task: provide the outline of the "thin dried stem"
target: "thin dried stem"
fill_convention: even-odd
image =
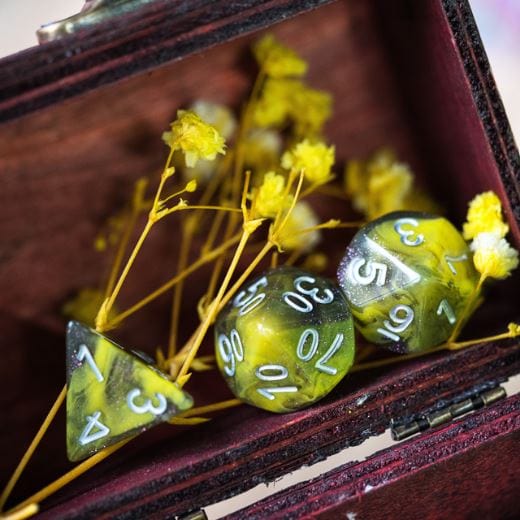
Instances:
[[[180,312],[183,290],[183,286],[184,280],[179,280],[174,289],[173,296],[171,318],[171,323],[167,353],[167,357],[172,358],[177,348],[177,342],[179,326]],[[190,250],[193,237],[194,229],[192,222],[189,219],[188,222],[183,221],[182,226],[182,237],[177,266],[177,273],[181,273],[185,270],[188,260]],[[196,215],[191,215],[187,218],[192,219]]]
[[[229,248],[236,244],[240,239],[240,233],[239,233],[210,252],[201,257],[181,273],[172,278],[167,282],[131,307],[113,318],[106,326],[106,328],[113,328],[125,319],[145,306],[175,286],[181,280],[185,278],[197,270],[204,265],[212,261],[219,256]]]
[[[3,515],[0,516],[1,520],[24,520],[31,517],[39,512],[39,504],[32,503],[27,505],[23,508],[15,511],[9,514]]]
[[[275,252],[274,250],[271,257],[270,268],[272,269],[276,268],[278,266],[279,258],[279,253],[276,249]]]
[[[51,408],[35,436],[23,456],[8,482],[0,497],[0,511],[2,510],[13,489],[42,439],[65,399],[68,387],[64,386]]]
[[[119,271],[133,231],[140,213],[143,207],[143,202],[144,190],[148,181],[142,179],[136,182],[134,190],[133,198],[131,206],[130,213],[124,232],[119,242],[116,254],[111,269],[105,291],[104,299],[108,298],[114,288]]]
[[[179,417],[190,417],[199,415],[203,415],[217,411],[226,409],[244,404],[241,400],[237,399],[232,399],[223,401],[204,406],[193,408],[179,415]]]
[[[126,439],[118,443],[106,448],[87,459],[36,493],[31,496],[27,499],[7,512],[9,514],[20,511],[27,506],[33,504],[37,504],[80,476],[129,442],[132,439]]]
[[[192,344],[189,352],[176,379],[178,380],[187,374],[188,370],[200,347],[207,331],[214,320],[218,311],[218,306],[225,293],[236,268],[241,255],[246,244],[251,234],[244,228],[238,245],[225,277],[213,302],[210,304],[207,316],[202,323],[197,335]]]

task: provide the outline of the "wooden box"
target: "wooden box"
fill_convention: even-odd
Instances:
[[[491,188],[501,197],[516,246],[520,246],[520,166],[518,153],[468,3],[462,0],[355,0],[175,1],[156,0],[129,14],[91,29],[0,60],[0,208],[0,282],[1,366],[0,475],[11,472],[64,381],[64,319],[59,312],[62,304],[79,287],[96,283],[105,265],[90,245],[100,225],[127,196],[137,176],[161,168],[164,147],[158,138],[178,109],[197,98],[208,98],[237,107],[249,88],[252,72],[247,50],[259,30],[268,28],[310,60],[310,83],[333,93],[336,107],[326,135],[336,145],[339,163],[352,156],[365,156],[381,145],[391,146],[410,165],[456,223],[462,223],[468,200],[477,193]],[[453,353],[442,353],[346,378],[328,398],[311,408],[288,415],[275,415],[245,406],[225,413],[207,424],[186,430],[164,426],[149,432],[42,504],[40,518],[172,518],[188,514],[359,444],[395,424],[403,424],[494,387],[520,372],[520,346],[518,340],[504,340]],[[366,460],[346,463],[307,483],[298,484],[235,514],[235,518],[292,518],[318,515],[328,518],[512,518],[518,516],[520,399],[514,396],[369,456]],[[520,316],[518,275],[492,286],[465,335],[493,334]],[[63,416],[59,416],[14,494],[14,504],[70,467],[65,458]],[[165,278],[164,263],[175,261],[175,240],[158,231],[140,262],[140,274],[124,297],[130,301]],[[161,300],[114,334],[124,344],[145,350],[164,341],[167,319],[166,300]],[[222,382],[214,381],[213,395],[228,395]],[[194,308],[199,294],[192,292],[185,303]],[[332,259],[338,260],[344,244],[338,244]]]

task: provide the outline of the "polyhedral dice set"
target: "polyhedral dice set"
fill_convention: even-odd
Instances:
[[[324,397],[342,380],[353,364],[355,351],[354,320],[360,333],[369,341],[402,353],[427,350],[447,340],[478,281],[467,244],[457,230],[446,219],[422,213],[396,212],[377,219],[360,230],[348,246],[338,270],[339,286],[325,278],[291,267],[272,269],[246,284],[220,314],[215,325],[215,354],[219,369],[234,394],[243,401],[272,412],[290,412],[309,405]],[[154,368],[94,331],[72,321],[67,335],[68,415],[67,443],[70,460],[78,460],[102,448],[163,421],[192,406],[192,398]]]
[[[375,220],[361,229],[347,248],[338,270],[338,279],[342,292],[331,281],[291,268],[279,268],[269,271],[246,286],[222,312],[215,327],[215,350],[219,368],[234,394],[243,400],[264,409],[277,412],[290,411],[308,405],[328,394],[352,366],[355,351],[351,312],[360,333],[371,342],[401,353],[428,350],[448,339],[478,280],[468,247],[461,235],[446,219],[422,213],[394,212]]]

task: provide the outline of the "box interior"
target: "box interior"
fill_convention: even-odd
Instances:
[[[3,173],[0,266],[0,320],[2,335],[1,396],[5,416],[0,432],[0,445],[14,447],[0,460],[0,474],[9,474],[64,382],[64,319],[59,312],[63,304],[79,288],[98,285],[108,270],[108,258],[94,251],[93,240],[106,219],[128,199],[134,181],[143,174],[160,171],[166,152],[160,136],[179,109],[198,99],[208,99],[239,108],[256,72],[248,48],[258,33],[241,38],[28,115],[4,125],[0,131],[0,169]],[[333,93],[335,112],[326,130],[328,140],[336,145],[338,177],[347,159],[364,157],[382,146],[392,147],[403,161],[409,163],[421,183],[438,201],[455,224],[461,226],[469,199],[476,193],[493,188],[501,197],[518,247],[520,233],[482,120],[440,2],[381,2],[336,1],[269,29],[309,61],[309,84]],[[165,221],[155,230],[121,296],[122,309],[169,277],[176,260],[176,230]],[[170,296],[158,300],[111,335],[124,345],[150,352],[166,341]],[[60,415],[14,495],[20,499],[69,467],[64,455],[64,414]],[[467,335],[497,332],[520,314],[515,292],[518,274],[509,282],[492,286]],[[185,293],[184,340],[193,331],[196,304],[201,295],[197,288],[209,273],[201,271]],[[229,393],[217,374],[214,379],[201,378],[194,395],[203,399],[228,398]],[[339,258],[351,235],[326,234],[331,261],[329,275],[333,276]],[[174,435],[173,428],[163,428],[144,437],[143,446]],[[266,420],[263,412],[247,411],[250,424]],[[327,201],[337,215],[351,210]],[[353,390],[341,384],[335,395]],[[123,457],[115,457],[116,469]],[[204,347],[211,352],[211,340]]]

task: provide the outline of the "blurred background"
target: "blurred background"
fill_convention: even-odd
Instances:
[[[496,80],[518,143],[520,134],[520,97],[517,93],[520,80],[520,0],[470,0],[491,64]],[[40,25],[65,18],[80,11],[85,0],[0,0],[0,58],[37,44],[35,32]]]

